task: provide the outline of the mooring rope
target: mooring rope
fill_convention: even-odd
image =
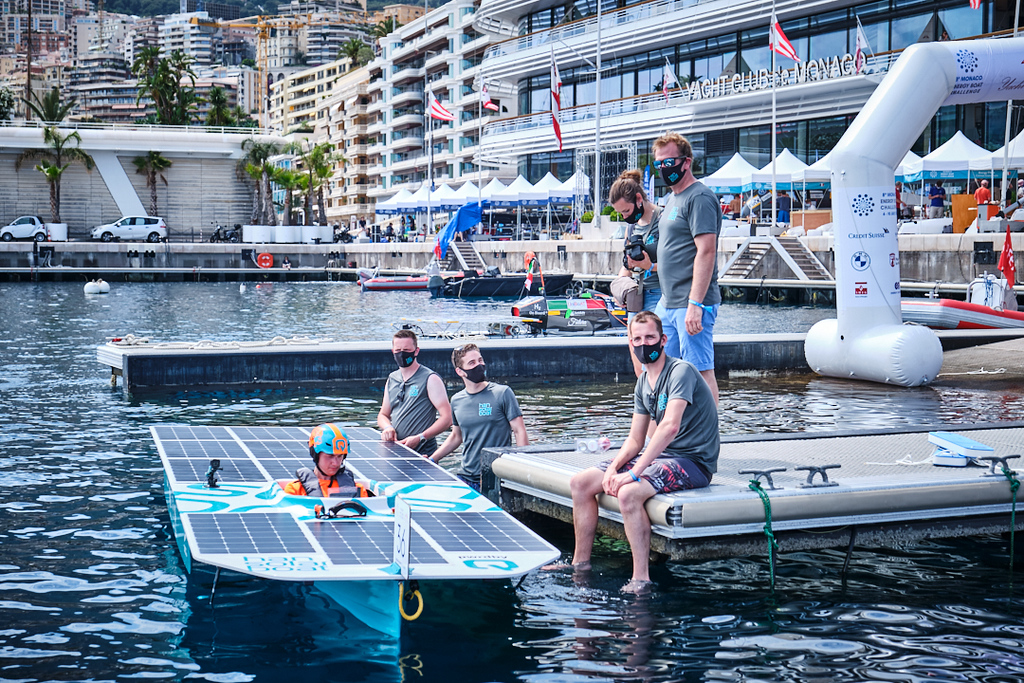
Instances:
[[[757,493],[761,499],[764,505],[766,522],[764,528],[764,533],[768,539],[768,550],[770,570],[770,582],[771,590],[774,591],[775,584],[774,565],[774,552],[779,549],[778,544],[772,529],[772,525],[771,504],[768,496],[757,479],[753,479],[748,483],[749,488]]]
[[[1013,571],[1014,561],[1015,517],[1017,493],[1020,487],[1021,483],[1016,477],[1014,471],[1008,468],[1006,464],[1002,462],[1001,466],[1002,472],[1009,482],[1012,496],[1010,531],[1010,563],[1009,567],[1011,572]]]

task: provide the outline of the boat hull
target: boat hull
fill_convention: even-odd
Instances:
[[[425,276],[415,277],[377,277],[361,281],[362,291],[422,291],[428,288],[429,277]]]
[[[934,329],[1001,329],[1024,328],[1024,312],[1012,311],[1000,311],[987,306],[949,299],[902,299],[900,305],[904,322],[912,322],[924,325]]]
[[[496,297],[517,297],[528,293],[525,288],[525,274],[517,274],[492,277],[470,277],[446,281],[443,287],[430,290],[435,296],[447,298]],[[571,285],[574,277],[572,273],[544,274],[545,295],[556,296],[565,293]]]

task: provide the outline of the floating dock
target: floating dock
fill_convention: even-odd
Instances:
[[[130,392],[232,388],[241,389],[324,386],[348,383],[373,383],[382,381],[395,369],[389,341],[363,342],[337,342],[278,338],[262,342],[202,342],[132,343],[132,339],[104,344],[97,348],[97,362],[110,369],[112,383],[122,376],[125,389]],[[458,382],[449,360],[453,346],[473,340],[486,354],[490,375],[503,380],[618,378],[633,382],[633,370],[624,337],[571,337],[539,336],[538,338],[422,340],[420,360],[448,381]],[[731,372],[808,371],[804,355],[804,334],[718,335],[715,337],[716,370],[723,376]],[[952,330],[937,333],[946,351],[1024,337],[1024,331],[1002,330]]]
[[[757,477],[770,503],[771,528],[783,552],[841,546],[895,546],[923,538],[968,536],[1009,531],[1013,500],[1010,483],[999,462],[985,462],[985,466],[943,467],[933,465],[928,430],[895,432],[724,437],[717,472],[708,488],[653,496],[645,505],[653,524],[652,549],[673,559],[697,559],[738,556],[764,556],[767,552],[765,504],[748,483]],[[489,493],[499,496],[502,506],[513,513],[530,512],[568,522],[572,520],[570,476],[609,456],[539,446],[491,456]],[[996,459],[1024,452],[1024,423],[1005,423],[957,429],[956,433],[993,447]],[[601,496],[599,532],[625,539],[617,498]],[[1024,514],[1016,517],[1016,530],[1024,529]],[[1024,465],[1024,460],[1009,460],[1009,467]]]

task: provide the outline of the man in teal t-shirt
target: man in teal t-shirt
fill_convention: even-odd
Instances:
[[[452,430],[445,442],[429,457],[437,463],[464,443],[462,463],[457,475],[475,490],[480,491],[482,465],[481,453],[484,448],[505,447],[511,446],[513,433],[517,447],[529,444],[522,413],[512,390],[507,386],[487,381],[484,361],[476,344],[464,344],[453,351],[452,360],[456,373],[464,381],[465,389],[451,398]]]

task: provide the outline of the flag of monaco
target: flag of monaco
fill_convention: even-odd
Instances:
[[[998,270],[1003,273],[1010,286],[1015,285],[1015,258],[1013,253],[1009,222],[1008,224],[1003,248],[998,265]]]
[[[483,85],[481,91],[481,97],[483,101],[483,108],[494,111],[499,111],[499,106],[492,101],[489,95],[488,90],[486,85]]]
[[[776,17],[773,12],[771,19],[770,34],[770,49],[778,54],[789,58],[797,62],[801,61],[792,45],[785,35]]]
[[[560,93],[562,84],[555,59],[552,44],[551,51],[551,81],[550,85],[551,93],[551,105],[552,121],[554,132],[558,141],[559,152],[563,151],[562,137],[559,119],[560,105]]]
[[[441,104],[431,92],[430,97],[430,102],[429,113],[432,118],[444,121],[453,121],[455,117],[451,112],[441,105]]]

